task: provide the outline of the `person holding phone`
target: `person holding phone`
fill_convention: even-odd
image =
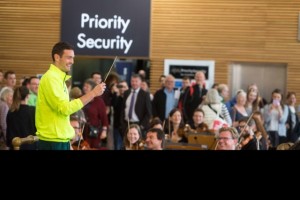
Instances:
[[[285,124],[287,120],[288,114],[288,107],[282,103],[282,95],[280,90],[279,89],[275,89],[272,93],[272,98],[271,102],[264,107],[264,114],[265,126],[270,138],[271,143],[274,149],[277,145],[286,142],[286,128]]]

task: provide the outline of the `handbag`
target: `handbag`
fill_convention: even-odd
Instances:
[[[88,136],[91,138],[98,138],[100,131],[101,130],[97,127],[89,125],[89,132]]]
[[[213,121],[212,129],[214,130],[218,130],[223,127],[228,127],[228,123],[225,121],[223,116],[213,108],[212,107],[209,103],[208,106],[208,107],[215,112],[217,116],[216,117]]]

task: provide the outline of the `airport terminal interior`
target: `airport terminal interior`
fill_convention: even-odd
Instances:
[[[251,1],[237,0],[222,1],[218,0],[114,0],[106,1],[90,0],[86,1],[78,0],[30,0],[0,1],[0,150],[295,150],[300,148],[300,104],[298,99],[300,94],[300,1],[294,0],[255,0]]]

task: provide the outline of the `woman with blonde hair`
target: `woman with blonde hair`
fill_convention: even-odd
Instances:
[[[9,87],[3,87],[0,93],[0,138],[1,142],[5,143],[6,139],[7,124],[6,122],[7,114],[11,105],[13,101],[13,89]]]
[[[232,125],[233,127],[237,127],[239,124],[239,120],[241,120],[243,118],[248,117],[248,114],[245,107],[246,103],[246,94],[243,90],[239,90],[237,93],[236,98],[236,102],[234,106],[233,106],[229,112],[232,120]]]

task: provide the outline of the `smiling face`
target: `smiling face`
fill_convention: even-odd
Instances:
[[[74,52],[73,50],[65,49],[63,52],[62,56],[61,56],[58,54],[54,54],[54,59],[55,59],[54,63],[58,68],[64,72],[69,72],[71,69],[71,67],[74,62],[74,56],[75,58]]]
[[[127,134],[127,138],[130,144],[135,144],[140,138],[140,136],[138,130],[135,128],[130,128]]]
[[[289,105],[295,105],[297,101],[295,94],[291,94],[287,100]]]
[[[197,124],[198,125],[202,123],[204,119],[204,115],[203,112],[197,111],[198,112],[194,112],[193,118],[194,124]]]
[[[196,84],[204,86],[203,85],[205,82],[205,78],[206,80],[204,72],[200,71],[196,73],[194,79],[195,77]]]
[[[171,118],[171,122],[174,124],[180,124],[182,117],[180,112],[179,111],[175,111],[177,112],[174,112],[172,116],[170,116]]]
[[[257,98],[258,95],[256,91],[252,90],[254,91],[249,92],[248,97],[248,101],[249,103],[253,103]]]
[[[150,132],[152,131],[148,132],[146,136],[146,140],[147,148],[151,150],[161,150],[162,148],[162,140],[159,140],[157,136],[157,133],[155,132]]]
[[[39,83],[39,79],[37,78],[32,78],[30,81],[30,85],[29,86],[31,91],[35,94],[39,93],[38,92]]]
[[[92,90],[93,89],[91,85],[88,83],[84,83],[83,90],[84,94],[86,94]]]
[[[222,131],[221,133],[220,131],[218,138],[217,136],[218,143],[217,150],[235,150],[235,146],[237,142],[237,139],[234,139],[232,136],[231,132],[229,131]]]
[[[131,85],[132,89],[136,90],[136,89],[140,88],[141,84],[141,78],[139,77],[132,77],[131,80]]]
[[[96,84],[100,84],[102,80],[101,74],[94,74],[92,77],[92,78]]]

